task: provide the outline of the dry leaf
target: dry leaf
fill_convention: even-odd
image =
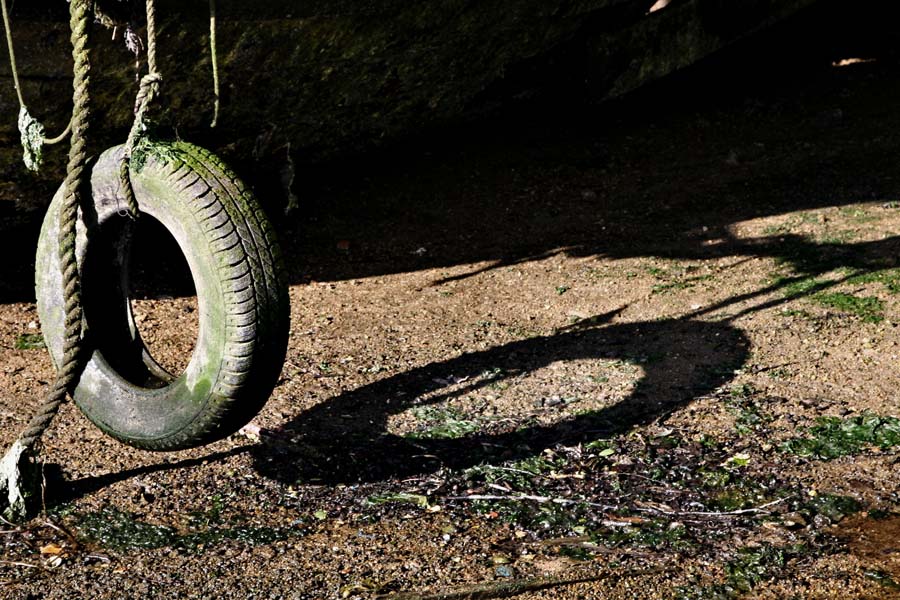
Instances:
[[[40,548],[41,555],[59,555],[64,552],[64,548],[52,542]]]

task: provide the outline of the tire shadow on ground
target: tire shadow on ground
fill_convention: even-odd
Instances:
[[[554,335],[532,338],[446,360],[398,374],[336,396],[299,415],[276,431],[263,431],[263,442],[251,450],[258,473],[284,483],[307,482],[328,483],[374,482],[433,472],[441,468],[463,468],[486,463],[531,457],[556,444],[576,444],[616,435],[658,419],[727,383],[749,357],[749,341],[739,329],[726,324],[696,320],[676,319],[610,325],[615,312],[588,319],[588,326],[575,326]],[[389,417],[415,407],[433,405],[507,379],[518,377],[558,361],[585,359],[629,359],[639,355],[655,357],[643,365],[645,372],[626,399],[601,409],[560,418],[550,425],[524,420],[498,429],[489,427],[458,439],[413,439],[388,432]],[[440,383],[450,373],[456,382],[468,377],[471,384],[462,388]],[[534,398],[522,399],[524,413],[530,409]],[[485,370],[501,374],[492,378],[482,377]]]

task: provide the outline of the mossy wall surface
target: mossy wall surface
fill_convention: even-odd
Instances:
[[[474,97],[503,75],[509,65],[538,55],[572,38],[590,15],[622,0],[427,0],[422,2],[325,0],[306,2],[275,1],[259,3],[218,0],[218,38],[222,88],[220,135],[247,147],[267,128],[312,159],[362,147],[459,116]],[[207,2],[159,2],[160,24],[159,35],[165,107],[180,135],[205,137],[212,114],[212,78],[208,45]],[[63,128],[69,110],[70,66],[66,8],[62,0],[16,4],[13,27],[25,97],[33,114],[43,120],[51,131]],[[95,107],[105,133],[126,131],[136,88],[134,59],[108,29],[95,29]],[[17,106],[3,51],[0,74],[0,142],[14,138]]]
[[[617,94],[689,64],[745,33],[780,19],[815,0],[747,0],[736,13],[725,0],[675,0],[670,7],[646,17],[653,0],[330,0],[246,2],[218,0],[218,40],[222,90],[219,128],[210,131],[213,103],[207,0],[159,0],[159,37],[165,119],[179,136],[241,159],[252,156],[263,138],[269,149],[289,143],[294,160],[308,164],[336,154],[346,154],[478,112],[485,92],[516,68],[572,41],[583,62],[561,68],[592,69],[589,79],[598,98]],[[67,6],[63,0],[38,0],[15,3],[13,28],[25,98],[32,113],[46,124],[52,136],[64,127],[70,110],[71,76]],[[98,26],[94,35],[95,144],[107,145],[125,140],[137,86],[135,60],[117,34]],[[15,128],[18,109],[5,52],[0,53],[0,176],[7,182],[23,177]],[[44,176],[49,181],[61,177],[64,150],[53,150]],[[131,6],[128,1],[103,0],[113,10]]]

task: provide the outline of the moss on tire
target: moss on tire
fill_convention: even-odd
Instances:
[[[175,450],[206,444],[236,431],[260,410],[276,383],[285,356],[289,323],[289,305],[283,266],[273,228],[255,198],[219,159],[201,148],[182,142],[149,144],[133,164],[132,183],[142,213],[158,220],[173,236],[187,260],[198,293],[199,333],[189,364],[179,376],[169,374],[155,362],[142,341],[131,310],[128,279],[129,240],[134,226],[119,214],[124,204],[117,173],[123,150],[121,146],[104,151],[93,168],[91,180],[92,203],[79,214],[77,250],[84,288],[85,338],[91,353],[74,395],[76,404],[92,422],[116,439],[136,447],[152,450]],[[37,301],[43,332],[54,363],[61,359],[63,326],[62,278],[59,269],[57,238],[61,193],[57,193],[43,223],[37,257]]]

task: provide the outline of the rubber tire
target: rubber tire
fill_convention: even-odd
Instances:
[[[128,256],[132,222],[119,214],[124,205],[118,172],[123,150],[121,146],[104,151],[93,168],[91,179],[92,204],[79,214],[76,248],[82,277],[86,340],[92,352],[74,394],[75,403],[91,421],[117,440],[142,449],[167,451],[201,446],[235,432],[256,415],[271,394],[284,362],[289,328],[289,301],[281,256],[272,226],[256,200],[229,169],[210,152],[183,142],[154,144],[142,157],[140,169],[132,166],[133,187],[141,212],[158,220],[175,238],[188,263],[197,290],[199,333],[189,364],[180,376],[170,375],[152,359],[137,330],[128,295]],[[41,231],[36,264],[36,289],[43,334],[54,364],[61,362],[64,329],[62,280],[59,266],[57,237],[62,188],[51,203]]]

